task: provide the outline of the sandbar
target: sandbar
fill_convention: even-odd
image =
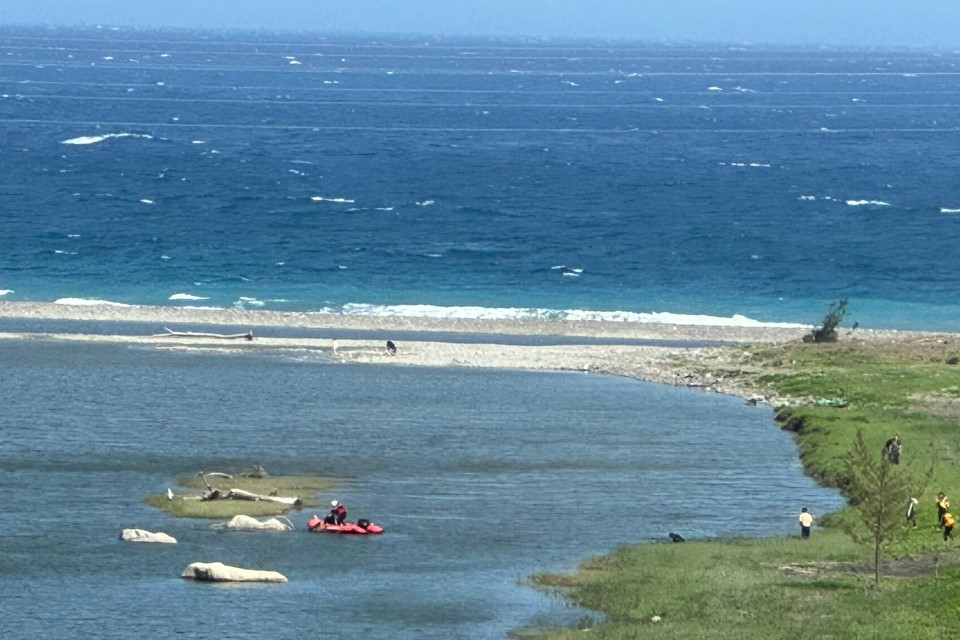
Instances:
[[[113,305],[67,305],[54,303],[1,301],[0,318],[51,321],[118,322],[144,323],[144,335],[112,335],[99,326],[98,333],[41,333],[44,338],[75,341],[131,343],[173,349],[231,352],[274,350],[309,351],[334,363],[374,363],[388,365],[489,368],[604,373],[737,395],[774,405],[778,398],[755,397],[756,389],[741,388],[735,380],[715,380],[698,372],[698,364],[711,365],[731,356],[731,348],[743,344],[799,341],[810,328],[726,325],[690,325],[642,322],[453,318],[355,315],[338,313]],[[492,342],[471,342],[470,335],[496,335],[577,336],[588,338],[670,341],[670,346],[635,344],[568,344],[525,346]],[[385,347],[385,340],[291,337],[290,328],[375,332],[380,336],[419,334],[416,340],[396,340],[397,352],[392,355]],[[195,325],[249,328],[256,335],[254,341],[162,335],[167,327],[178,332]],[[914,336],[919,332],[856,329],[855,339],[894,341]],[[0,332],[0,339],[37,338],[38,333]],[[458,333],[458,341],[431,340],[430,332]],[[287,329],[284,337],[271,336],[271,329]],[[854,331],[842,330],[840,339],[853,339]]]

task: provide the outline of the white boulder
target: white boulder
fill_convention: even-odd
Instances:
[[[159,543],[174,544],[178,541],[168,534],[161,532],[152,532],[141,529],[130,528],[123,530],[120,536],[121,540],[137,542],[150,542]]]
[[[284,583],[288,582],[287,578],[279,572],[247,569],[230,566],[219,562],[209,563],[197,562],[191,564],[183,570],[180,577],[202,581],[229,582],[273,582]]]

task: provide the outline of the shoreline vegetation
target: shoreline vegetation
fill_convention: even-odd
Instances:
[[[0,318],[138,322],[157,323],[155,333],[182,323],[253,327],[255,339],[239,341],[191,336],[116,336],[81,334],[42,334],[45,338],[124,343],[225,352],[303,350],[342,364],[351,362],[441,367],[483,367],[601,373],[740,396],[752,404],[772,407],[776,424],[793,432],[803,469],[820,483],[845,489],[845,461],[858,431],[879,456],[885,441],[896,432],[903,440],[902,465],[934,466],[932,483],[917,489],[919,524],[883,548],[882,583],[873,583],[873,546],[854,543],[846,530],[857,525],[849,507],[819,519],[808,542],[796,537],[729,540],[695,540],[680,544],[642,544],[622,547],[605,556],[585,560],[574,574],[537,574],[531,582],[602,614],[602,620],[586,617],[576,628],[525,630],[517,633],[546,638],[655,638],[890,637],[941,638],[955,626],[960,592],[960,553],[941,538],[933,496],[941,489],[949,496],[960,490],[960,472],[955,463],[960,447],[960,334],[839,328],[837,343],[803,343],[809,328],[678,325],[603,322],[521,321],[357,316],[155,307],[74,307],[43,303],[0,302]],[[381,341],[271,337],[269,327],[288,327],[463,334],[461,342],[397,340],[394,354]],[[605,344],[523,346],[469,342],[470,333],[554,335],[696,342],[692,347]],[[37,338],[36,333],[2,333],[0,339]]]

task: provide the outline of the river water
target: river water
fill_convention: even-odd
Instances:
[[[799,507],[821,514],[842,504],[837,492],[820,488],[802,473],[791,436],[774,427],[770,408],[749,406],[734,398],[589,374],[335,364],[305,352],[210,354],[104,344],[75,344],[37,339],[0,342],[0,483],[6,497],[0,520],[0,611],[5,637],[282,639],[326,632],[377,639],[503,638],[511,628],[573,622],[586,613],[528,586],[526,578],[536,571],[573,569],[579,560],[625,543],[664,540],[671,530],[688,537],[796,534]],[[383,536],[354,537],[307,534],[305,524],[311,509],[290,514],[299,530],[285,533],[238,533],[213,530],[207,521],[175,519],[141,502],[147,494],[165,492],[177,477],[203,470],[243,470],[258,462],[274,475],[317,473],[346,478],[334,495],[349,506],[351,518],[367,517],[386,527]],[[182,569],[196,560],[280,571],[290,579],[283,585],[210,585],[180,579]],[[177,546],[123,543],[117,537],[126,526],[165,531],[178,539]]]

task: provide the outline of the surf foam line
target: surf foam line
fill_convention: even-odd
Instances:
[[[121,307],[132,308],[139,305],[135,305],[122,303],[105,300],[97,299],[71,298],[61,298],[54,301],[54,304],[69,306],[100,306]]]
[[[660,312],[598,311],[574,309],[564,310],[537,308],[498,308],[470,306],[447,307],[431,305],[380,305],[349,303],[338,309],[325,309],[325,313],[340,313],[347,315],[378,317],[405,317],[480,320],[543,320],[572,322],[595,321],[650,324],[674,324],[679,325],[766,328],[810,328],[805,324],[778,322],[764,322],[736,314],[730,317]]]

